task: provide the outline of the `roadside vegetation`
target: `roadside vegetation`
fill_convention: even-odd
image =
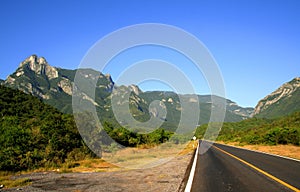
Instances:
[[[293,114],[286,116],[274,119],[252,118],[238,122],[230,123],[224,123],[222,129],[217,137],[217,141],[230,142],[236,142],[242,144],[247,144],[254,145],[258,144],[271,145],[278,145],[280,144],[285,145],[289,144],[291,145],[300,146],[300,112],[294,112]],[[195,134],[199,138],[203,138],[207,128],[207,124],[198,127]],[[207,135],[206,139],[210,139],[210,135]]]
[[[84,160],[95,159],[99,158],[87,147],[77,129],[73,116],[59,112],[58,110],[44,103],[37,98],[17,90],[0,86],[0,154],[0,171],[17,172],[22,171],[45,170],[56,170],[54,169],[67,170],[79,166]],[[103,126],[104,130],[100,130],[100,134],[107,134],[120,144],[127,147],[148,148],[152,148],[160,144],[168,141],[177,144],[181,144],[187,140],[184,136],[176,135],[172,132],[161,128],[147,134],[140,134],[129,130],[117,125],[113,125],[106,121]],[[113,144],[101,149],[107,153],[114,153],[114,146]]]
[[[11,173],[5,172],[0,172],[0,183],[3,187],[7,188],[18,187],[30,185],[32,183],[31,179],[27,178],[11,179]]]
[[[92,152],[88,149],[81,139],[74,122],[72,116],[63,114],[52,107],[43,103],[38,99],[30,95],[25,94],[20,91],[14,90],[1,86],[0,93],[0,146],[0,170],[13,172],[25,170],[33,170],[41,167],[50,168],[58,167],[67,160],[79,160],[94,156]]]

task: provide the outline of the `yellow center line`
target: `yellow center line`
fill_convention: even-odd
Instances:
[[[261,173],[272,179],[288,188],[296,192],[300,192],[300,189],[298,189],[295,187],[285,182],[270,174],[251,164],[242,159],[241,159],[238,157],[219,148],[215,146],[213,146],[213,147],[222,152],[236,159],[252,168]]]

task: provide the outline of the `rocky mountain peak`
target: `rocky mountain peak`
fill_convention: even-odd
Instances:
[[[18,76],[22,74],[22,70],[24,67],[28,67],[28,68],[36,73],[41,75],[45,75],[50,79],[56,78],[58,77],[58,73],[57,69],[49,65],[45,58],[43,57],[39,57],[36,55],[32,55],[30,56],[22,62],[20,63],[19,68],[17,75]]]
[[[22,62],[21,62],[19,67],[23,67],[24,66],[29,65],[31,69],[34,69],[36,65],[40,64],[41,65],[48,65],[48,64],[45,58],[43,57],[39,57],[36,55],[31,55]]]

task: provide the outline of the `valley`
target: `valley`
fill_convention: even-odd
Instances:
[[[241,146],[250,149],[258,150],[299,159],[300,131],[300,104],[299,100],[300,86],[300,78],[296,78],[284,84],[272,93],[259,101],[255,108],[247,107],[241,107],[231,100],[213,95],[179,95],[173,92],[159,91],[150,91],[144,92],[136,85],[116,85],[109,74],[103,74],[92,69],[82,69],[72,70],[53,67],[47,63],[45,58],[32,55],[20,63],[16,71],[5,79],[0,81],[0,99],[1,131],[0,142],[2,147],[0,151],[0,172],[5,175],[3,182],[11,182],[11,176],[6,176],[7,170],[9,175],[14,175],[22,171],[28,172],[41,170],[45,171],[56,170],[71,172],[87,172],[119,170],[118,166],[109,163],[112,162],[124,166],[135,166],[141,162],[151,165],[151,161],[171,156],[184,149],[193,134],[199,139],[209,139],[215,135],[206,130],[210,119],[211,109],[219,106],[212,104],[212,99],[216,98],[226,102],[225,118],[223,125],[216,142]],[[85,133],[78,131],[73,117],[72,98],[74,94],[74,89],[78,90],[75,95],[84,102],[95,107],[98,117],[102,124],[102,128],[98,128],[96,124],[85,125],[89,127],[97,127],[92,130],[95,137],[90,139],[94,146],[101,146],[97,152],[86,145]],[[140,133],[137,129],[146,131],[147,127],[139,127],[138,123],[131,127],[127,127],[133,123],[124,119],[122,124],[115,118],[111,104],[113,95],[117,98],[117,104],[122,113],[126,113],[125,106],[129,105],[130,112],[136,121],[141,122],[147,121],[151,118],[160,118],[163,122],[159,128],[146,133]],[[199,100],[200,114],[196,131],[181,135],[174,132],[179,124],[182,110],[193,111],[195,97]],[[76,75],[84,76],[87,84],[83,88],[73,83]],[[162,118],[161,111],[150,105],[153,100],[157,100],[166,111],[166,116]],[[108,135],[118,143],[107,140],[97,141],[97,137],[103,138]],[[30,184],[33,180],[20,180],[21,184],[15,186]],[[90,115],[86,113],[83,117],[82,122],[89,122]],[[87,90],[95,88],[95,96],[89,94]],[[121,98],[125,96],[129,98],[129,102],[124,102]],[[182,101],[188,103],[184,109],[181,105]],[[189,148],[187,152],[182,155],[190,154],[193,148]],[[119,144],[130,148],[126,149],[120,148]],[[96,77],[98,79],[96,85],[92,83]],[[166,153],[158,153],[166,149]],[[159,145],[162,149],[156,150]],[[103,161],[103,156],[107,161]],[[90,167],[85,167],[88,163]]]

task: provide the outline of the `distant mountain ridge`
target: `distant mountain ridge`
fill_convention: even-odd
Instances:
[[[79,75],[87,80],[87,84],[96,78],[98,79],[95,90],[95,99],[84,90],[79,93],[84,102],[89,102],[95,105],[100,118],[109,119],[113,118],[113,114],[111,104],[112,91],[115,87],[122,96],[129,94],[130,101],[129,104],[131,112],[135,119],[141,121],[145,121],[152,116],[156,116],[157,112],[154,108],[149,108],[151,101],[158,100],[166,106],[167,110],[167,116],[164,125],[166,127],[172,127],[177,124],[180,118],[181,108],[179,99],[177,94],[172,92],[156,91],[144,92],[140,90],[138,86],[134,85],[127,86],[121,85],[116,85],[109,74],[105,75],[92,69],[83,69],[71,70],[54,67],[48,64],[45,58],[32,55],[19,64],[17,71],[10,75],[2,83],[3,85],[29,93],[41,99],[45,102],[55,107],[65,113],[72,113],[72,98],[75,74]],[[249,117],[253,112],[253,108],[244,108],[237,105],[236,103],[226,99],[226,114],[225,121],[239,121]],[[211,108],[211,96],[198,95],[201,110],[199,124],[207,123],[209,121]],[[127,104],[120,101],[118,104],[120,109]],[[183,95],[188,99],[189,95]],[[76,90],[80,88],[75,86]]]
[[[297,77],[292,80],[286,83],[285,83],[276,90],[261,100],[259,101],[254,110],[254,116],[260,117],[271,118],[288,115],[296,111],[300,111],[300,78],[298,77]]]

